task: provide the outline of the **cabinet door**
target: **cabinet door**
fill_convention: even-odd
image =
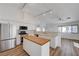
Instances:
[[[10,38],[10,25],[8,24],[1,24],[1,40],[8,39]]]
[[[16,40],[16,45],[22,44],[21,43],[20,35],[17,35]]]
[[[27,39],[24,39],[23,42],[23,48],[29,55],[34,56],[41,56],[41,46]]]
[[[12,24],[10,24],[10,38],[15,38],[16,36],[16,25]]]
[[[2,51],[6,50],[6,41],[2,41],[1,43],[0,41],[1,49],[0,51]]]

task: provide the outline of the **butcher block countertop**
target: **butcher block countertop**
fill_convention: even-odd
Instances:
[[[34,36],[28,35],[29,36],[24,36],[24,38],[29,40],[40,45],[43,45],[45,44],[50,40],[42,38]]]

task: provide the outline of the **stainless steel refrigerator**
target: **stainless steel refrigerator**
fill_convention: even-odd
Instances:
[[[8,24],[10,23],[6,24],[8,23],[4,24],[0,24],[0,51],[3,51],[16,47],[16,26],[12,24]]]

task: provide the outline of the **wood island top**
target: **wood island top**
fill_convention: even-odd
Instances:
[[[49,40],[44,38],[33,36],[24,36],[24,38],[29,40],[40,45],[42,45],[46,44]]]

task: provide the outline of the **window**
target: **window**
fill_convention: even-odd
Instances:
[[[36,30],[38,32],[43,31],[41,32],[45,32],[45,28],[43,27],[37,27]]]
[[[71,26],[67,26],[67,32],[70,33],[71,33]]]
[[[62,27],[58,27],[58,32],[62,32]]]
[[[70,26],[66,26],[58,27],[58,31],[64,33],[78,33],[78,25],[72,25]]]
[[[78,30],[77,26],[72,26],[72,31],[73,33],[77,33],[78,31]]]
[[[45,32],[45,28],[43,26],[42,31]]]
[[[66,30],[67,32],[66,27],[62,27],[62,32],[66,32]]]
[[[42,28],[38,27],[37,26],[36,31],[40,32],[38,31],[41,31],[41,29]]]

